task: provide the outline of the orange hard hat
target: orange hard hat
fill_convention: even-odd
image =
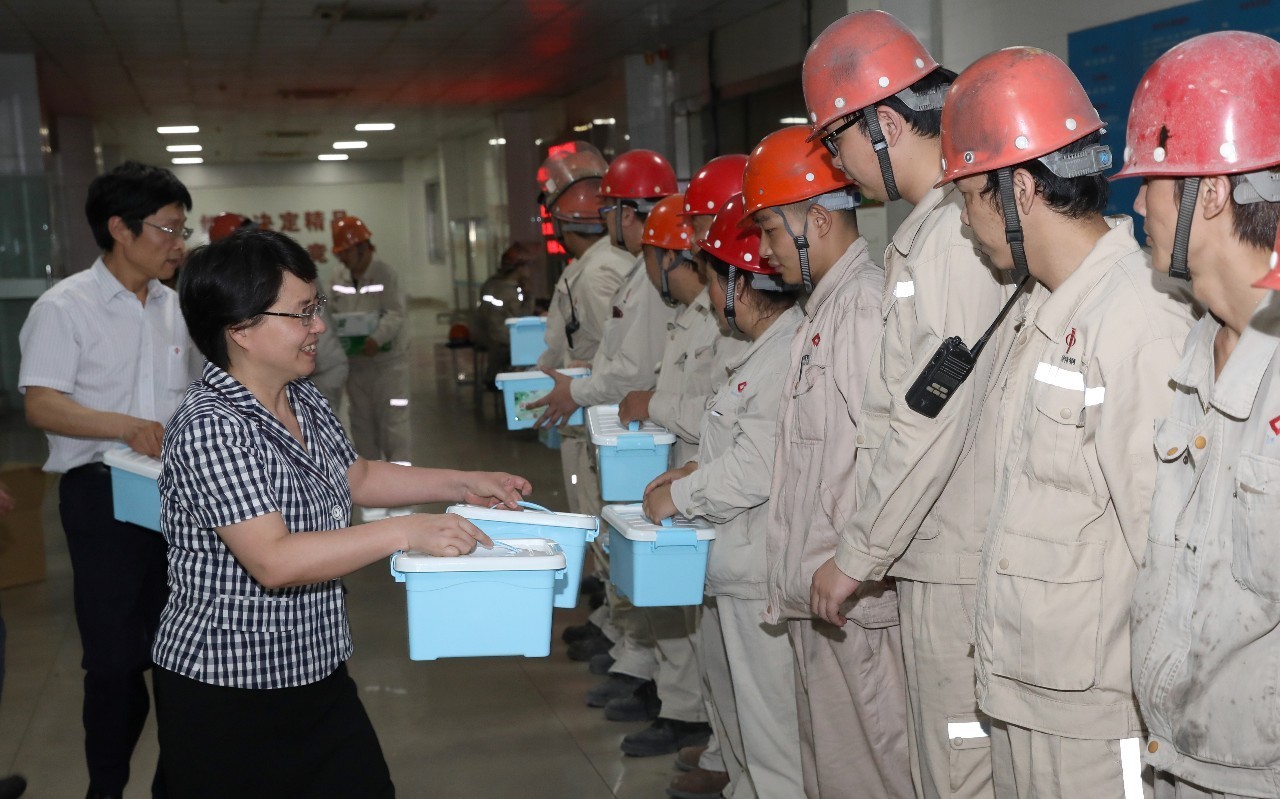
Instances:
[[[698,241],[698,245],[701,250],[732,266],[754,273],[768,275],[777,275],[781,272],[767,260],[760,257],[761,232],[747,211],[743,195],[735,194],[724,205],[715,216],[705,238]]]
[[[685,194],[673,194],[658,202],[649,213],[645,220],[642,243],[664,249],[681,251],[689,249],[693,239],[693,231],[683,214]]]
[[[836,168],[825,148],[808,138],[808,128],[798,125],[784,128],[768,135],[756,146],[749,157],[743,178],[743,192],[747,217],[762,209],[786,205],[855,186],[854,182]]]
[[[370,231],[363,221],[357,217],[348,215],[334,220],[331,226],[333,243],[332,250],[336,255],[360,243],[370,241],[372,236]]]
[[[541,201],[548,209],[571,186],[582,180],[602,177],[607,169],[608,164],[598,149],[589,143],[580,141],[571,141],[551,148],[551,152],[537,172],[537,179],[541,193]]]
[[[561,192],[547,210],[553,218],[565,222],[578,222],[601,223],[601,218],[599,210],[601,205],[599,190],[601,182],[599,178],[585,178],[577,181]]]
[[[905,24],[887,12],[875,10],[850,13],[828,26],[813,42],[806,53],[802,70],[802,85],[813,137],[836,120],[864,109],[905,90],[940,66]],[[926,107],[937,108],[939,98],[918,98]],[[917,98],[911,93],[902,100],[914,109]]]
[[[684,213],[689,216],[704,215],[715,215],[730,197],[742,192],[743,176],[748,159],[744,154],[731,154],[713,158],[691,179],[684,195]]]
[[[1038,159],[1057,175],[1068,178],[1102,173],[1113,165],[1110,149],[1100,144],[1071,155],[1056,154],[1058,150],[1101,129],[1104,125],[1077,78],[1059,57],[1036,47],[1011,47],[985,55],[962,72],[953,84],[942,112],[941,143],[943,177],[940,184]]]
[[[250,218],[237,213],[224,212],[217,215],[210,224],[208,234],[210,243],[221,241],[240,229],[245,228],[255,227],[256,223]]]
[[[1254,287],[1280,291],[1280,261],[1277,260],[1277,254],[1274,248],[1271,259],[1271,268],[1268,274],[1253,284]],[[1278,238],[1280,238],[1280,231],[1278,231]]]
[[[675,171],[665,157],[652,150],[638,149],[623,153],[615,158],[603,176],[601,196],[619,199],[650,200],[675,194],[679,191]]]

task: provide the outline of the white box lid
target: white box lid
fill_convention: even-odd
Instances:
[[[498,384],[506,382],[536,379],[549,379],[549,375],[538,369],[534,369],[526,371],[499,373],[495,379]],[[591,372],[590,368],[580,367],[556,369],[560,373],[573,378],[589,376]]]
[[[489,508],[471,505],[453,505],[446,508],[446,513],[453,513],[472,520],[496,521],[518,524],[535,524],[550,527],[574,528],[595,531],[599,530],[599,519],[591,515],[553,512],[532,503],[522,503],[524,510],[511,510],[503,508]]]
[[[108,466],[121,469],[154,480],[158,480],[163,463],[158,459],[147,456],[127,448],[117,448],[104,451],[104,461]]]
[[[561,547],[554,541],[542,538],[520,538],[497,541],[492,549],[486,549],[480,545],[469,555],[450,557],[435,556],[416,552],[401,552],[393,556],[392,569],[404,573],[432,573],[455,572],[560,570],[566,568],[566,561]]]
[[[524,317],[515,317],[506,319],[505,324],[510,327],[519,326],[532,326],[536,325],[545,327],[547,323],[546,317],[540,316],[528,316]]]
[[[700,519],[691,520],[679,515],[670,518],[663,524],[654,524],[644,516],[642,504],[620,504],[604,506],[601,517],[624,537],[634,541],[657,541],[661,535],[680,532],[687,536],[694,533],[698,541],[713,540],[715,536],[714,526]]]
[[[674,443],[676,436],[663,427],[651,421],[645,421],[639,424],[637,430],[631,430],[620,422],[619,405],[594,405],[587,409],[587,423],[592,443],[599,446],[618,446],[621,439],[637,436],[650,437],[655,445],[669,445]]]

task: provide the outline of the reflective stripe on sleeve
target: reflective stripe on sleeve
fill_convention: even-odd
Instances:
[[[905,298],[914,296],[915,292],[915,287],[913,281],[896,282],[894,289],[894,296],[897,298]]]
[[[1140,745],[1140,739],[1135,737],[1119,740],[1121,762],[1124,799],[1144,799]]]

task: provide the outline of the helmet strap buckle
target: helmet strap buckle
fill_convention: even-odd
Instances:
[[[866,123],[870,139],[877,157],[885,186],[888,201],[898,200],[901,196],[896,183],[888,150],[888,144],[878,120],[877,111],[877,106],[873,104],[863,109],[862,116]]]

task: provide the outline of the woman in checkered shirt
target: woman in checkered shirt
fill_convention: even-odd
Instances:
[[[316,266],[298,244],[283,234],[251,229],[195,251],[186,262],[180,290],[181,307],[193,340],[209,361],[166,428],[160,487],[163,499],[162,531],[168,544],[170,598],[163,613],[153,653],[162,769],[170,797],[392,797],[395,791],[376,736],[344,665],[352,650],[341,577],[402,549],[453,557],[493,543],[468,521],[455,515],[414,514],[349,528],[352,503],[382,507],[453,501],[514,505],[532,488],[525,479],[506,474],[407,467],[360,459],[321,393],[306,378],[313,370],[325,299],[316,293]]]

